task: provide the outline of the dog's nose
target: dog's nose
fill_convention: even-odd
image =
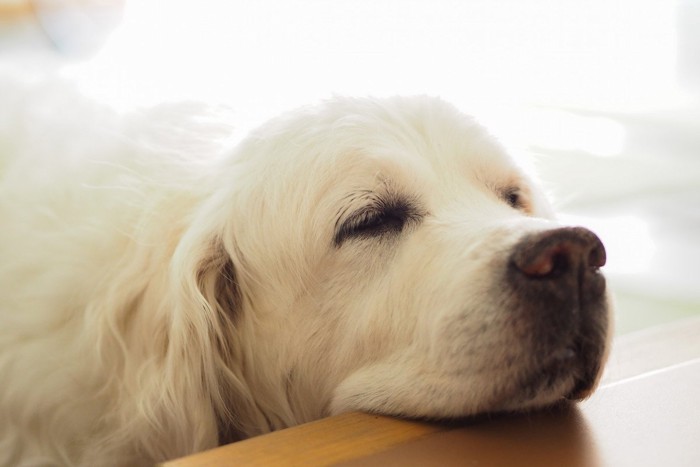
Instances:
[[[583,396],[595,384],[604,353],[608,324],[608,310],[605,279],[599,270],[606,262],[606,251],[598,237],[592,231],[579,227],[569,227],[549,230],[527,235],[517,242],[511,251],[506,273],[512,301],[517,305],[512,315],[514,327],[530,344],[532,354],[546,361],[569,366],[578,373],[576,387],[572,393],[574,398]]]
[[[581,227],[572,227],[550,230],[527,236],[515,246],[511,259],[518,271],[528,278],[539,280],[557,280],[572,275],[579,276],[580,280],[584,280],[587,274],[596,272],[599,268],[605,265],[606,259],[606,254],[604,246],[597,236],[589,230]]]
[[[528,314],[546,326],[561,330],[576,327],[579,318],[572,319],[579,311],[599,309],[604,300],[605,280],[599,270],[606,262],[605,248],[597,236],[591,231],[581,227],[569,227],[549,230],[527,235],[517,242],[511,251],[508,270],[508,281],[523,310],[529,310]]]

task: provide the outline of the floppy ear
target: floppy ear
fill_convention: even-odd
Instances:
[[[148,453],[151,458],[165,460],[167,456],[184,455],[214,447],[222,441],[230,441],[246,424],[264,426],[264,417],[259,415],[241,369],[242,353],[235,322],[241,307],[233,263],[209,224],[192,223],[179,240],[158,238],[165,245],[178,242],[170,257],[142,255],[141,260],[112,279],[110,297],[94,313],[99,337],[96,344],[102,372],[112,375],[103,391],[112,391],[117,401],[105,416],[119,427],[106,434],[110,436],[95,445],[95,456],[122,450],[124,445],[131,445],[136,457]]]
[[[211,218],[193,222],[192,227],[182,238],[173,258],[171,277],[177,285],[181,299],[171,330],[180,337],[170,344],[181,348],[172,348],[171,355],[190,355],[194,352],[199,354],[196,362],[188,357],[189,364],[198,364],[195,374],[200,373],[201,389],[210,402],[215,416],[219,443],[231,442],[251,433],[252,427],[266,427],[269,423],[256,404],[250,387],[243,372],[245,358],[240,326],[242,315],[247,308],[234,260],[225,247],[222,238],[225,226],[217,224],[210,219],[226,219],[222,212],[217,212]],[[227,239],[229,244],[236,242],[231,239]]]
[[[214,313],[211,317],[219,322],[217,329],[233,331],[240,300],[240,293],[238,289],[233,262],[219,242],[215,242],[208,250],[195,269],[196,277],[195,281],[199,292]],[[220,345],[226,345],[226,338]]]
[[[201,251],[202,255],[196,262],[192,271],[193,275],[190,279],[196,286],[195,296],[201,300],[199,309],[205,314],[207,334],[205,346],[211,346],[207,356],[202,360],[204,375],[208,381],[208,390],[215,413],[219,444],[230,442],[240,438],[240,428],[236,426],[237,415],[241,408],[235,406],[244,405],[246,399],[252,402],[249,391],[240,372],[240,349],[237,341],[236,322],[240,304],[240,293],[238,289],[233,262],[218,240],[209,241],[210,245]]]

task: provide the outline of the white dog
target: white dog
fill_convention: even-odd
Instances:
[[[5,93],[0,125],[0,465],[144,465],[353,409],[409,417],[448,418],[491,412],[523,410],[587,396],[595,385],[606,354],[609,331],[605,283],[598,269],[605,263],[603,246],[594,234],[582,228],[558,227],[542,194],[480,126],[445,102],[433,98],[339,99],[284,115],[263,126],[231,150],[217,152],[211,143],[229,130],[194,117],[183,127],[145,113],[123,118],[66,94],[40,88]]]

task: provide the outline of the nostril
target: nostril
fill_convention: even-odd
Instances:
[[[563,276],[583,268],[596,270],[604,265],[606,261],[605,249],[597,236],[588,230],[576,227],[578,228],[565,228],[542,232],[528,236],[519,242],[514,249],[511,259],[516,268],[528,278],[538,279],[552,279]]]
[[[568,259],[569,253],[567,249],[564,245],[555,245],[540,252],[539,254],[529,258],[520,258],[521,262],[516,260],[515,264],[526,276],[533,277],[544,277],[556,275],[565,271],[569,266],[570,260]]]

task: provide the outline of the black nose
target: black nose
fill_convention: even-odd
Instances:
[[[575,275],[581,280],[586,280],[586,276],[591,273],[595,273],[599,268],[605,265],[606,259],[606,254],[604,246],[597,236],[591,231],[581,227],[572,227],[546,231],[527,236],[516,245],[512,254],[512,263],[525,277],[536,280],[565,281]]]
[[[553,339],[566,338],[577,331],[580,325],[603,318],[598,316],[605,310],[605,280],[598,269],[606,263],[605,247],[594,233],[582,227],[569,227],[549,230],[527,235],[517,242],[511,251],[507,271],[507,278],[513,299],[517,301],[517,307],[530,322]]]

